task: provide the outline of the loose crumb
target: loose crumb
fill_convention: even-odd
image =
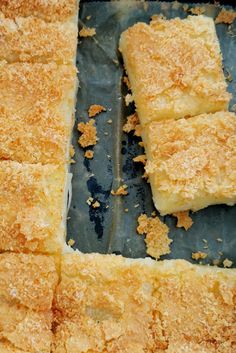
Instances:
[[[112,188],[111,193],[114,196],[124,196],[128,194],[128,191],[126,190],[128,186],[125,184],[121,185],[115,192]]]
[[[92,119],[87,123],[79,123],[77,128],[82,134],[79,139],[78,142],[82,147],[86,147],[91,146],[96,144],[97,140],[97,131],[95,126],[94,125],[95,121],[96,120]]]
[[[104,135],[107,136],[110,134],[108,132],[104,132]]]
[[[86,20],[90,20],[92,16],[91,15],[87,15],[89,16],[86,16]]]
[[[193,222],[192,218],[189,215],[189,211],[181,211],[183,212],[179,212],[173,213],[174,218],[175,217],[177,217],[177,222],[176,227],[180,228],[183,227],[186,231],[192,226]]]
[[[127,76],[124,76],[123,79],[123,81],[126,85],[129,90],[131,89],[130,81],[129,80]]]
[[[90,150],[87,150],[84,154],[85,158],[89,159],[93,159],[94,155],[94,151]]]
[[[138,218],[138,223],[137,232],[141,235],[146,234],[145,242],[147,246],[147,253],[158,260],[161,256],[170,253],[170,248],[169,246],[173,240],[168,237],[169,229],[166,224],[165,224],[157,217],[149,217],[145,214],[141,214]]]
[[[138,137],[142,136],[141,135],[141,124],[137,124],[135,128],[134,135]]]
[[[221,243],[222,242],[223,242],[222,238],[217,238],[216,240]]]
[[[71,158],[75,155],[75,151],[73,145],[70,145],[69,149],[69,153]]]
[[[199,252],[192,253],[192,259],[197,260],[201,259],[205,259],[208,255],[208,254],[204,252],[198,251]]]
[[[131,94],[127,94],[125,97],[125,103],[127,107],[129,104],[133,102],[133,100],[134,100],[132,95]]]
[[[165,16],[161,13],[159,14],[155,14],[151,16],[151,21],[153,22],[161,20],[166,20],[167,19],[166,16]]]
[[[127,212],[130,210],[127,208],[125,208],[124,211]]]
[[[102,112],[106,111],[106,108],[105,107],[101,105],[94,104],[90,106],[88,110],[89,119],[90,118],[95,117],[97,115]]]
[[[232,266],[233,264],[234,263],[230,260],[226,258],[223,262],[223,264],[224,268],[228,268]]]
[[[202,241],[206,244],[209,242],[207,240],[203,238]]]
[[[200,15],[204,14],[206,10],[205,7],[201,6],[198,6],[191,8],[187,11],[194,15]]]
[[[234,11],[233,11],[222,9],[216,18],[215,21],[216,24],[222,23],[227,24],[232,24],[236,17],[236,12]]]
[[[96,30],[95,28],[83,27],[79,32],[80,37],[91,37],[95,35],[96,34]]]
[[[227,69],[226,72],[227,75],[225,75],[225,79],[229,82],[232,82],[233,79],[231,74]]]
[[[124,132],[128,133],[134,130],[135,130],[136,126],[139,122],[139,119],[137,114],[135,113],[127,117],[127,122],[124,124],[123,129]]]
[[[76,162],[74,159],[70,159],[69,163],[71,164],[75,164]]]
[[[138,156],[134,158],[133,157],[133,161],[137,163],[143,163],[141,164],[146,165],[147,158],[145,154],[143,154]]]
[[[112,124],[112,119],[110,119],[108,120],[107,121],[108,124]]]
[[[135,203],[134,208],[138,208],[140,206],[139,202],[138,204],[136,204]]]
[[[223,256],[223,252],[222,251],[218,251],[218,254],[221,256]]]
[[[155,217],[156,215],[156,211],[153,211],[151,214],[152,217]]]
[[[89,197],[86,201],[86,202],[90,207],[91,205],[94,200],[92,197]]]
[[[68,244],[69,246],[73,246],[75,244],[75,240],[71,239],[69,239]]]
[[[96,202],[92,203],[92,207],[95,208],[99,208],[100,207],[100,203],[98,201],[94,201]]]

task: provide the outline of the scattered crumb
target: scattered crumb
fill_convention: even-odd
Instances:
[[[175,217],[177,217],[177,222],[176,227],[180,228],[183,227],[186,231],[192,226],[193,222],[192,218],[189,215],[189,211],[181,211],[183,212],[179,212],[173,213],[174,218]]]
[[[79,138],[78,142],[82,147],[86,147],[91,146],[96,144],[97,140],[97,131],[95,126],[94,125],[95,121],[96,120],[92,119],[87,123],[79,123],[77,128],[82,134]]]
[[[145,154],[143,154],[138,156],[134,158],[133,157],[133,161],[137,163],[142,163],[144,166],[146,163],[147,158]]]
[[[69,239],[68,244],[69,246],[73,246],[75,244],[75,240],[71,239]]]
[[[226,258],[223,262],[223,264],[224,268],[228,268],[232,266],[233,264],[234,263],[230,260]]]
[[[139,202],[138,204],[136,204],[135,203],[134,208],[136,208],[140,206]]]
[[[218,259],[214,259],[213,261],[213,265],[216,266],[218,266],[220,264],[220,260]]]
[[[76,162],[74,159],[70,159],[69,163],[71,164],[75,164]]]
[[[140,137],[141,135],[141,124],[137,124],[135,128],[134,135],[135,136]]]
[[[236,12],[234,11],[233,11],[222,9],[216,18],[215,21],[216,24],[220,23],[231,24],[232,24],[236,17]]]
[[[217,238],[216,240],[219,242],[223,242],[222,238]]]
[[[233,79],[231,74],[228,70],[224,70],[226,71],[226,73],[225,77],[228,82],[232,82]]]
[[[92,207],[95,208],[99,208],[100,207],[100,203],[98,201],[94,201],[96,202],[92,203]]]
[[[199,251],[198,252],[192,253],[192,259],[196,260],[203,259],[204,259],[208,256],[207,253]]]
[[[133,101],[133,96],[131,94],[127,94],[125,97],[125,103],[127,107],[130,103],[134,102]]]
[[[108,153],[107,155],[107,156],[110,161],[111,157]]]
[[[139,119],[137,114],[135,113],[127,117],[127,122],[124,124],[123,129],[124,132],[128,133],[134,130],[135,130],[136,126],[139,122]]]
[[[80,37],[90,37],[95,35],[96,34],[96,30],[95,28],[83,27],[79,32]]]
[[[107,204],[105,208],[108,209],[109,208],[109,204],[108,206]]]
[[[147,246],[147,254],[148,254],[157,259],[159,259],[161,255],[170,254],[170,248],[169,246],[173,240],[168,237],[169,229],[166,224],[164,224],[158,217],[152,218],[154,217],[148,217],[144,214],[141,214],[138,219],[138,225],[137,230],[138,234],[146,234],[145,242]]]
[[[206,10],[205,7],[201,6],[198,6],[191,8],[187,11],[194,15],[200,15],[204,14]]]
[[[207,240],[203,238],[202,241],[207,244],[209,242]]]
[[[188,10],[189,6],[188,4],[184,4],[183,6],[183,10],[186,11]]]
[[[128,191],[126,190],[128,186],[126,184],[122,184],[124,185],[121,185],[115,192],[112,188],[111,193],[114,196],[122,196],[120,195],[124,196],[128,194]]]
[[[110,119],[108,120],[107,121],[108,124],[112,124],[112,119]]]
[[[94,200],[92,197],[89,197],[86,201],[86,202],[90,207],[91,205]]]
[[[166,16],[165,16],[161,13],[159,14],[155,14],[151,16],[151,21],[154,22],[160,20],[166,20],[167,19]]]
[[[101,105],[94,104],[90,106],[88,110],[89,119],[90,118],[95,117],[97,115],[102,112],[106,111],[106,108],[105,107]]]
[[[139,146],[144,147],[144,143],[145,142],[142,141],[138,142]]]
[[[156,215],[156,211],[153,211],[151,214],[152,217],[155,217]]]
[[[75,155],[75,151],[73,145],[70,145],[69,149],[69,153],[71,158]]]
[[[123,81],[126,85],[129,90],[131,89],[130,81],[129,80],[127,76],[124,76],[123,79]]]
[[[127,212],[130,210],[127,208],[125,208],[124,211]]]
[[[89,159],[93,159],[94,155],[94,151],[90,150],[87,150],[84,154],[85,158]]]
[[[108,132],[104,132],[104,135],[107,136],[110,134]]]
[[[219,251],[218,254],[221,256],[223,256],[223,252]]]
[[[86,16],[86,20],[90,20],[92,16],[91,15],[87,15],[89,16]]]
[[[208,249],[208,245],[204,245],[206,246],[203,246],[203,249]]]

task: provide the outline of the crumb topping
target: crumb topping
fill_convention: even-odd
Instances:
[[[125,184],[121,185],[115,192],[112,188],[111,193],[114,196],[126,196],[128,193],[127,188],[129,187]]]
[[[124,124],[123,129],[124,132],[128,133],[134,130],[135,130],[136,127],[139,122],[138,115],[135,113],[127,117],[127,122]]]
[[[172,240],[168,237],[169,229],[166,224],[165,224],[157,217],[148,217],[144,214],[141,214],[138,219],[138,223],[137,232],[141,235],[146,234],[145,241],[147,248],[147,253],[153,257],[159,259],[161,255],[170,254],[170,249],[169,245],[171,244]]]
[[[99,114],[99,113],[107,111],[106,110],[106,108],[105,107],[101,105],[94,104],[90,106],[88,112],[88,114],[90,118],[94,117]]]
[[[83,27],[79,32],[79,36],[82,37],[91,37],[95,35],[96,35],[96,30],[95,28]]]
[[[189,211],[181,211],[183,212],[179,212],[173,213],[174,218],[175,217],[177,217],[177,222],[176,227],[180,228],[183,227],[186,231],[192,226],[193,222],[192,218],[189,215]]]
[[[215,20],[216,25],[217,24],[221,23],[228,24],[232,24],[234,21],[236,17],[236,13],[235,11],[227,10],[223,8],[218,15]]]
[[[79,138],[78,142],[83,148],[85,147],[92,146],[96,144],[98,140],[97,135],[97,130],[95,126],[94,127],[95,121],[94,119],[91,119],[89,122],[85,123],[82,122],[78,124],[78,131],[82,133],[82,134]]]

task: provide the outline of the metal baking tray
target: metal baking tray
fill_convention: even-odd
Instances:
[[[128,92],[122,81],[123,71],[122,59],[118,51],[118,42],[121,32],[138,21],[148,22],[153,14],[162,14],[168,18],[178,17],[185,18],[189,13],[184,10],[183,3],[164,2],[117,1],[113,2],[82,2],[80,8],[80,15],[79,26],[85,25],[96,28],[96,36],[80,39],[78,47],[77,64],[79,71],[80,88],[78,92],[77,103],[76,122],[73,134],[73,141],[76,163],[70,167],[73,174],[72,189],[73,193],[68,218],[68,233],[67,240],[72,239],[76,242],[73,246],[83,252],[115,253],[134,258],[146,256],[146,248],[143,237],[136,234],[137,218],[142,213],[150,214],[154,210],[149,183],[142,179],[143,167],[133,161],[133,157],[143,153],[143,149],[138,144],[139,138],[123,133],[122,128],[127,116],[134,111],[134,106],[125,107],[124,95]],[[197,251],[204,251],[208,253],[208,257],[202,263],[212,264],[217,258],[221,264],[225,258],[232,260],[236,266],[236,207],[230,207],[223,205],[219,205],[206,208],[190,215],[194,222],[193,226],[187,231],[181,228],[176,228],[176,219],[170,216],[166,216],[162,219],[170,229],[169,237],[173,239],[170,255],[161,257],[171,259],[181,258],[191,261],[191,253]],[[236,68],[235,64],[236,42],[236,23],[230,26],[220,23],[216,27],[223,55],[225,72],[231,74],[233,80],[228,83],[229,91],[234,94],[230,105],[231,110],[236,102],[235,86],[236,82]],[[107,108],[107,112],[101,114],[95,118],[99,141],[93,149],[95,158],[91,160],[84,158],[84,150],[79,147],[77,142],[79,135],[76,127],[78,122],[89,120],[87,110],[91,104],[101,104]],[[121,197],[111,196],[111,189],[124,183],[128,185],[129,196]],[[197,4],[188,6],[204,6],[206,15],[214,18],[220,10],[220,5]],[[95,209],[88,205],[86,201],[89,197],[99,201],[101,206]],[[205,244],[203,239],[207,240],[209,249],[204,249]],[[222,238],[223,242],[218,242],[216,238]],[[107,123],[108,119],[112,119],[112,124]]]

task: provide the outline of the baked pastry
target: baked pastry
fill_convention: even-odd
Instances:
[[[204,114],[187,119],[171,120],[167,120],[160,122],[152,122],[141,130],[147,156],[146,171],[148,174],[151,185],[154,203],[158,211],[163,215],[179,211],[190,210],[196,211],[213,204],[218,204],[225,203],[232,206],[236,201],[236,167],[235,163],[236,159],[236,117],[234,113],[226,112],[218,112],[213,114]]]
[[[56,323],[53,352],[58,353],[99,352],[130,352],[187,353],[191,352],[206,353],[234,353],[236,344],[235,340],[236,320],[235,315],[236,271],[193,265],[183,260],[171,260],[156,262],[149,259],[141,260],[132,260],[112,255],[87,254],[67,254],[62,257],[61,280],[56,290],[55,303]]]
[[[56,253],[61,252],[64,244],[66,221],[67,197],[67,181],[68,177],[65,166],[33,164],[20,164],[16,162],[8,161],[2,161],[0,164],[0,251],[29,252]]]
[[[27,17],[32,15],[43,19],[47,21],[47,22],[64,21],[71,19],[77,18],[79,0],[76,0],[31,0],[0,0],[0,10],[4,13],[6,17],[13,18],[21,16],[23,17]]]
[[[204,16],[189,16],[183,20],[177,18],[169,20],[157,19],[153,21],[148,25],[144,23],[138,23],[123,32],[120,39],[120,47],[130,82],[133,96],[140,121],[143,126],[153,120],[174,119],[222,110],[226,110],[231,96],[226,90],[226,84],[222,69],[222,61],[219,44],[216,34],[214,23],[212,19]]]
[[[77,23],[69,21],[65,22],[60,22],[48,23],[41,19],[32,16],[25,18],[21,17],[17,17],[13,19],[6,18],[3,13],[0,12],[0,60],[5,60],[8,62],[38,62],[45,63],[53,61],[61,64],[75,63],[77,40]]]
[[[74,122],[75,101],[77,84],[76,69],[73,65],[59,65],[55,63],[41,64],[20,63],[8,64],[3,60],[0,64],[0,160],[14,160],[20,162],[37,163],[39,162],[43,164],[52,163],[64,163],[68,161],[72,127]]]
[[[51,329],[52,323],[52,314],[51,309],[53,296],[58,279],[55,262],[51,257],[39,255],[31,255],[8,253],[0,254],[0,349],[0,353],[50,353],[50,349],[52,340],[52,333]]]

